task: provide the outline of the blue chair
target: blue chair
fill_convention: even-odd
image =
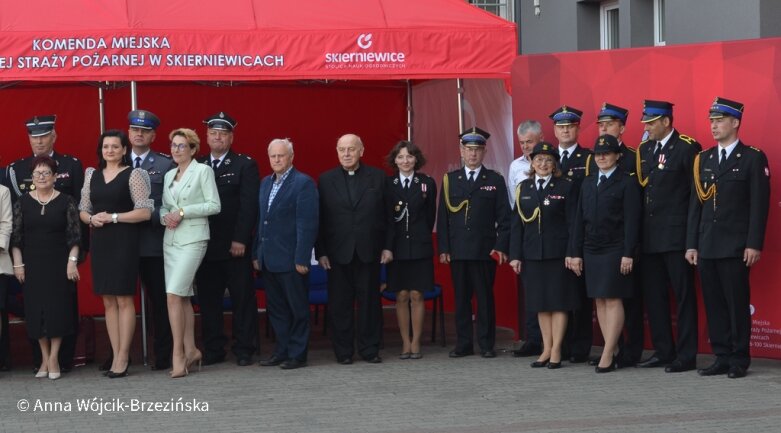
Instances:
[[[327,335],[328,305],[327,272],[319,264],[310,266],[309,279],[309,303],[315,307],[315,314],[314,319],[316,324],[318,323],[320,306],[323,306],[324,310],[323,325],[323,335]]]
[[[435,283],[433,289],[423,293],[424,302],[428,301],[432,301],[432,332],[431,343],[436,342],[437,330],[437,320],[438,318],[441,337],[441,346],[445,348],[446,344],[445,328],[444,319],[444,312],[443,291],[441,285]],[[383,290],[380,295],[385,299],[396,303],[396,293]]]

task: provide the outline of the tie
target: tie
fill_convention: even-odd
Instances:
[[[542,191],[544,186],[545,180],[546,179],[539,179],[537,180],[538,184],[538,191]]]
[[[404,181],[404,189],[409,189],[410,179],[408,178],[407,177]]]
[[[569,150],[565,150],[562,152],[561,159],[561,165],[565,165],[568,159],[569,152],[567,151]]]
[[[475,171],[469,171],[469,179],[468,179],[470,183],[474,183],[475,179]]]
[[[661,142],[658,142],[658,140],[654,151],[654,163],[658,162],[660,153],[661,153],[662,147],[662,146]]]
[[[726,162],[727,156],[726,151],[727,150],[722,148],[721,151],[721,157],[719,161],[719,169],[722,169]]]
[[[135,163],[134,168],[139,168],[141,165],[141,157],[138,157],[138,155],[135,159]]]
[[[212,161],[212,166],[213,170],[216,170],[219,165],[220,161],[221,160],[215,159],[213,160]]]
[[[599,177],[598,187],[604,186],[603,185],[606,181],[607,180],[607,176],[603,174]]]

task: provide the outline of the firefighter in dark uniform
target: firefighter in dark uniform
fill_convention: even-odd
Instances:
[[[641,289],[642,285],[640,267],[641,261],[637,261],[634,266],[635,270],[632,274],[634,278],[635,295],[629,298],[623,298],[626,335],[620,335],[618,340],[619,352],[617,359],[617,367],[624,367],[635,366],[640,360],[644,347],[644,322],[643,299]],[[616,137],[619,143],[621,156],[618,161],[618,169],[635,177],[637,157],[636,150],[623,142],[622,138],[628,116],[628,110],[622,107],[604,102],[600,110],[597,121],[600,136],[608,134]],[[586,176],[597,172],[598,168],[592,154],[588,161]],[[589,365],[598,365],[599,357],[593,357],[589,359]]]
[[[499,265],[506,262],[509,249],[510,213],[506,183],[500,174],[482,165],[486,150],[486,142],[490,134],[475,126],[460,135],[460,151],[465,167],[448,173],[444,176],[440,198],[437,226],[438,247],[440,263],[449,263],[455,292],[457,345],[450,353],[449,357],[461,357],[474,354],[472,318],[472,296],[477,298],[477,337],[481,355],[485,358],[495,358],[495,311],[493,291],[497,261]]]
[[[694,268],[684,259],[686,244],[686,219],[692,181],[692,167],[694,159],[701,149],[700,144],[690,137],[679,133],[673,126],[673,104],[665,101],[645,100],[642,119],[648,139],[639,145],[639,157],[636,168],[637,178],[643,188],[644,198],[641,269],[643,289],[654,352],[652,356],[637,365],[642,368],[663,367],[670,373],[689,371],[695,368],[698,340],[697,302],[694,281]],[[669,286],[674,294],[677,313],[677,338],[673,337]]]
[[[47,115],[45,116],[36,116],[26,121],[29,140],[33,155],[17,160],[8,166],[6,172],[6,185],[11,191],[12,202],[15,202],[23,194],[35,189],[32,179],[32,171],[31,162],[37,156],[49,155],[57,162],[57,177],[54,188],[63,193],[71,195],[77,203],[80,201],[84,172],[81,161],[75,157],[54,152],[54,145],[57,138],[55,127],[56,115]],[[77,322],[74,326],[75,333],[64,337],[59,354],[59,361],[62,373],[69,372],[73,367],[75,348],[79,330],[78,321],[78,313],[77,290],[73,294],[74,300],[73,305],[76,310],[73,316]],[[79,261],[82,262],[88,248],[89,232],[86,226],[82,226],[82,242]],[[33,365],[37,366],[41,365],[41,357],[40,348],[37,341],[30,340],[33,353]]]
[[[750,341],[751,327],[749,270],[760,258],[764,240],[770,200],[770,173],[765,153],[740,141],[737,135],[742,124],[744,104],[717,97],[710,109],[711,132],[718,145],[700,153],[694,160],[694,187],[691,195],[687,227],[686,258],[691,264],[698,265],[711,345],[716,360],[712,365],[697,372],[704,376],[727,374],[729,378],[743,378],[750,364]]]
[[[565,105],[560,107],[549,116],[554,122],[554,133],[559,143],[558,150],[562,176],[573,181],[573,194],[577,195],[588,170],[589,161],[592,151],[582,147],[578,143],[578,137],[582,111]],[[593,334],[593,301],[586,296],[584,281],[580,278],[578,290],[580,294],[580,307],[572,312],[567,333],[566,342],[569,349],[569,361],[575,363],[582,363],[588,360],[591,349]]]
[[[210,155],[197,159],[202,163],[210,165],[214,170],[222,208],[219,214],[209,217],[210,239],[205,257],[196,275],[196,280],[201,311],[204,346],[205,351],[203,363],[207,365],[224,361],[225,355],[224,347],[227,340],[223,332],[223,297],[226,286],[230,294],[233,312],[233,351],[238,366],[252,365],[252,355],[256,351],[257,327],[257,306],[250,250],[258,217],[258,199],[260,179],[256,162],[248,156],[235,153],[231,149],[236,121],[225,112],[220,112],[204,120],[207,127],[207,141],[211,150]]]

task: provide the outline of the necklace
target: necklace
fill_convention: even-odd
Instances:
[[[41,201],[39,198],[39,192],[35,190],[35,194],[36,194],[33,198],[42,206],[41,210],[40,215],[44,215],[45,213],[45,207],[53,198],[55,190],[52,190],[49,199],[45,201]]]

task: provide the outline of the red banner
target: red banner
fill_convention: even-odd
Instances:
[[[716,95],[745,103],[745,113],[741,122],[740,137],[745,143],[762,149],[768,156],[771,172],[781,173],[781,149],[770,140],[778,135],[774,119],[781,110],[781,84],[777,59],[781,56],[781,38],[665,47],[527,56],[517,57],[512,70],[514,125],[526,119],[536,119],[542,122],[546,139],[556,141],[548,116],[558,106],[566,104],[584,111],[579,143],[590,148],[598,134],[596,115],[603,101],[630,109],[624,140],[629,146],[637,146],[644,131],[640,121],[643,99],[666,100],[674,103],[674,128],[697,139],[705,149],[715,145],[710,133],[708,110]],[[751,271],[752,356],[781,358],[781,295],[776,289],[781,273],[777,264],[781,261],[779,211],[781,185],[778,176],[771,178],[771,206],[762,259]],[[705,313],[699,292],[700,351],[709,352]]]
[[[267,0],[224,0],[218,7],[206,1],[202,9],[189,2],[172,2],[164,6],[150,0],[106,0],[83,0],[88,4],[76,10],[57,0],[39,0],[31,10],[26,4],[8,0],[0,0],[0,81],[25,80],[72,81],[183,80],[379,79],[463,77],[506,77],[516,53],[516,26],[458,0],[435,0],[424,2],[409,0],[376,1],[342,0],[338,4],[313,0],[286,3]]]

